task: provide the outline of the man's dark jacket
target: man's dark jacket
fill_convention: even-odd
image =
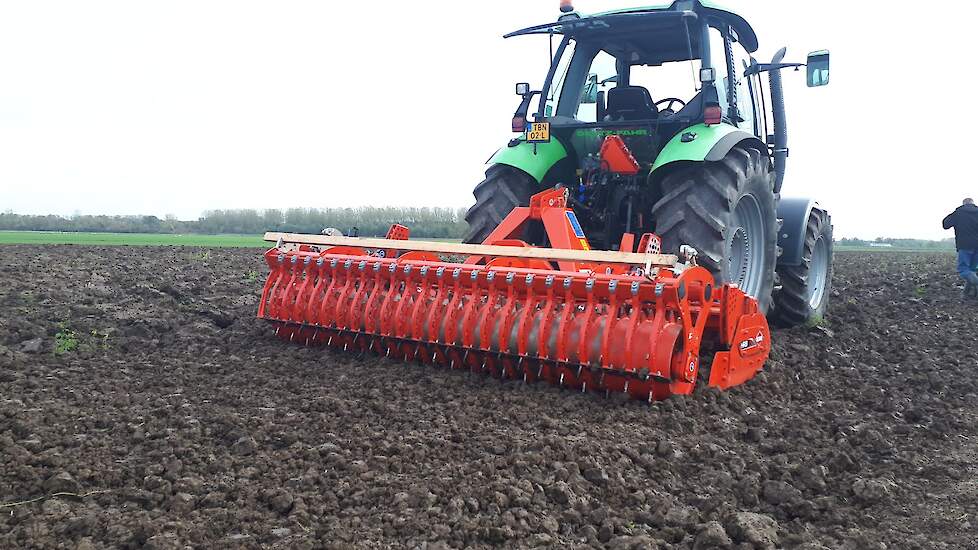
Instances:
[[[944,229],[949,229],[953,227],[955,232],[956,249],[963,250],[978,251],[978,205],[972,204],[966,204],[959,207],[942,221]]]

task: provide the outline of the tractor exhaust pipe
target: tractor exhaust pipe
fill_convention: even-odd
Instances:
[[[772,111],[774,122],[774,157],[775,181],[774,192],[779,194],[783,183],[788,155],[788,137],[786,125],[786,114],[783,91],[781,69],[775,68],[769,72],[770,91],[772,104]],[[786,48],[781,48],[773,57],[771,65],[776,66],[781,63],[786,53]]]

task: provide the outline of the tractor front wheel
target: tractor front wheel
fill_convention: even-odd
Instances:
[[[737,146],[720,161],[694,163],[675,168],[661,179],[662,198],[651,208],[657,234],[662,238],[663,252],[677,253],[682,245],[690,245],[698,251],[698,262],[712,272],[718,284],[735,283],[746,293],[757,300],[761,310],[766,313],[771,303],[777,257],[777,225],[776,200],[773,188],[774,179],[768,157],[755,148]]]
[[[819,209],[813,209],[809,215],[801,265],[794,266],[782,266],[777,269],[780,279],[780,287],[775,290],[773,295],[774,305],[772,320],[780,326],[794,326],[816,324],[822,321],[828,305],[831,285],[833,242],[833,229],[829,213]]]
[[[465,219],[470,227],[463,242],[479,244],[487,237],[514,208],[527,205],[536,188],[536,182],[531,176],[519,169],[505,165],[494,165],[488,169],[485,180],[475,187],[473,192],[477,202],[467,211]]]

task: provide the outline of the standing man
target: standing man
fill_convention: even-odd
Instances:
[[[954,228],[956,246],[958,253],[958,261],[957,268],[959,275],[966,281],[965,292],[965,298],[978,298],[978,257],[978,207],[971,198],[965,198],[962,205],[944,219],[943,224],[944,229]]]

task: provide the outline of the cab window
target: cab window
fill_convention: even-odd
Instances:
[[[749,67],[750,59],[749,55],[739,42],[732,43],[734,59],[737,108],[741,121],[737,121],[738,127],[760,136],[760,126],[757,122],[755,114],[755,102],[754,91],[749,79],[745,75],[745,71]]]
[[[711,26],[709,30],[710,38],[710,59],[711,65],[715,72],[715,83],[721,108],[722,114],[725,118],[729,116],[728,91],[730,86],[724,36],[718,29]]]
[[[699,71],[701,64],[700,60],[663,63],[659,65],[631,65],[629,72],[629,85],[642,87],[649,91],[654,103],[658,102],[657,109],[661,112],[670,107],[664,100],[674,98],[682,101],[672,103],[671,110],[676,113],[687,103],[691,101],[696,93]]]
[[[604,91],[606,96],[609,90],[617,85],[617,71],[616,58],[604,51],[598,51],[593,59],[578,100],[578,106],[575,118],[582,122],[597,122],[597,108],[599,92]]]
[[[560,60],[553,75],[553,79],[545,99],[544,116],[551,117],[556,114],[558,101],[561,95],[576,48],[576,40],[570,39],[567,44]]]

